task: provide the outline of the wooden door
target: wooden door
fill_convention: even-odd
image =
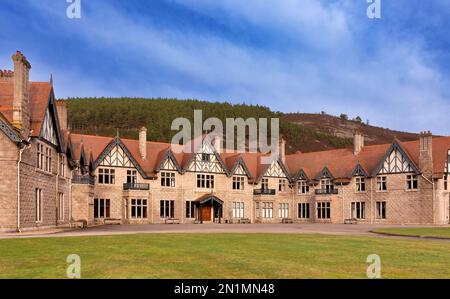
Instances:
[[[209,205],[206,205],[204,206],[200,209],[202,213],[202,220],[205,221],[211,221],[211,208],[213,208]]]

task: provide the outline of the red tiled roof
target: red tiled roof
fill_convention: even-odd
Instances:
[[[29,87],[30,114],[31,122],[30,127],[33,131],[32,136],[39,136],[46,109],[47,108],[52,88],[51,84],[48,82],[30,82]],[[0,81],[0,108],[1,112],[10,123],[12,122],[12,111],[14,90],[13,81]]]

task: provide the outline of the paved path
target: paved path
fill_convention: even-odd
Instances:
[[[85,229],[56,229],[21,233],[7,234],[0,234],[0,238],[20,238],[43,237],[93,236],[102,235],[136,234],[139,233],[292,233],[315,234],[347,235],[360,236],[369,236],[390,237],[371,233],[370,231],[377,228],[388,227],[425,227],[423,226],[376,225],[359,224],[355,225],[333,224],[200,224],[148,224],[144,225],[107,225],[92,227]]]

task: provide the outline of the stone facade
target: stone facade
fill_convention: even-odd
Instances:
[[[422,133],[419,141],[404,143],[395,140],[389,145],[365,146],[363,134],[355,132],[354,148],[292,155],[285,155],[285,140],[280,141],[280,157],[270,165],[261,165],[260,153],[226,154],[217,151],[217,137],[212,145],[204,144],[192,153],[173,154],[171,145],[147,141],[146,128],[141,128],[138,140],[71,134],[67,125],[67,110],[64,101],[55,101],[51,83],[39,82],[28,82],[28,71],[32,67],[19,51],[13,57],[15,71],[0,72],[0,106],[11,105],[13,111],[0,111],[0,226],[0,231],[16,231],[72,225],[81,221],[88,225],[101,224],[109,221],[134,224],[175,222],[186,223],[210,222],[233,223],[242,221],[256,223],[273,223],[288,222],[343,223],[352,222],[378,224],[449,224],[449,192],[448,179],[450,155],[450,137],[434,138],[429,131]],[[201,189],[198,175],[213,176],[213,185]],[[162,184],[163,174],[175,179]],[[105,171],[115,175],[105,178]],[[235,181],[239,181],[243,187],[237,188]],[[39,115],[39,119],[29,119],[34,115]],[[31,111],[31,106],[40,111]]]

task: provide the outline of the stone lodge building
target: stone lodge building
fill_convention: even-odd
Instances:
[[[432,137],[430,132],[421,133],[419,140],[410,142],[393,140],[391,144],[365,146],[363,136],[356,131],[352,148],[286,155],[284,149],[285,142],[281,140],[279,158],[270,164],[261,164],[261,153],[225,153],[220,150],[218,139],[203,143],[191,153],[178,153],[171,144],[148,141],[145,128],[140,129],[139,140],[75,134],[68,131],[65,101],[55,101],[52,82],[29,82],[30,62],[18,51],[12,57],[15,71],[0,71],[0,231],[20,231],[47,227],[68,226],[80,221],[88,225],[111,222],[124,223],[199,223],[210,222],[233,223],[299,222],[342,223],[346,222],[400,224],[449,224],[449,190],[448,181],[450,150],[450,137]]]

